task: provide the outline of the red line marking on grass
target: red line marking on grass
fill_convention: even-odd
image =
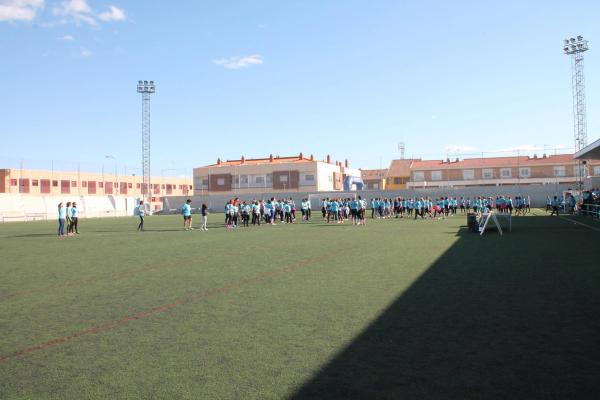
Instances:
[[[279,269],[265,272],[255,276],[237,281],[224,286],[193,294],[187,297],[178,299],[170,303],[165,304],[111,321],[75,332],[69,335],[53,339],[49,341],[31,346],[6,355],[0,356],[0,363],[6,362],[18,357],[26,355],[39,350],[42,350],[62,344],[83,336],[108,331],[131,322],[171,310],[179,306],[227,293],[234,289],[250,285],[284,273],[288,273],[306,266],[316,264],[324,261],[334,256],[336,252],[329,252],[319,257],[302,260],[289,266],[283,267]]]

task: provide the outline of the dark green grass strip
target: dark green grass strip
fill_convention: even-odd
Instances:
[[[17,357],[23,356],[38,350],[42,350],[65,343],[80,337],[101,332],[105,332],[134,321],[168,311],[177,307],[208,298],[227,293],[235,289],[261,282],[269,278],[273,278],[284,273],[290,273],[300,268],[324,262],[334,256],[335,252],[331,251],[321,256],[302,260],[284,267],[274,270],[265,272],[255,276],[237,281],[218,288],[193,294],[187,297],[178,299],[171,303],[165,304],[111,321],[85,329],[79,331],[72,334],[58,338],[23,349],[0,357],[0,362],[6,362]]]

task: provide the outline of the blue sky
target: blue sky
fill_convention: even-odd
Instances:
[[[407,157],[442,158],[449,152],[493,154],[501,150],[542,148],[573,147],[573,128],[570,60],[561,52],[562,38],[581,34],[591,42],[586,57],[588,142],[600,136],[600,1],[579,1],[577,8],[565,1],[280,1],[192,1],[0,0],[0,129],[2,166],[40,168],[74,169],[91,170],[115,166],[105,155],[115,156],[120,171],[137,172],[141,163],[141,100],[135,89],[137,79],[154,79],[158,89],[152,100],[152,174],[190,174],[191,168],[224,159],[304,153],[341,160],[348,158],[352,166],[377,168],[398,157],[397,144],[404,141]]]

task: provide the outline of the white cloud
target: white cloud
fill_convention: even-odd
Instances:
[[[81,47],[80,50],[80,56],[86,58],[86,57],[90,57],[93,53],[88,49],[84,47]]]
[[[93,15],[93,11],[89,5],[88,5],[86,0],[65,0],[53,9],[53,14],[57,16],[61,16],[73,19],[76,23],[84,22],[92,25],[98,25]]]
[[[44,3],[44,0],[0,0],[0,21],[30,21],[35,18],[39,9],[43,7]]]
[[[230,69],[239,69],[251,66],[252,65],[259,65],[264,63],[262,56],[258,54],[254,54],[255,55],[233,57],[214,60],[213,63],[217,65],[221,65],[225,68]]]
[[[59,37],[56,39],[63,41],[73,41],[76,39],[71,35],[65,35],[60,37]]]
[[[495,149],[485,152],[488,153],[521,153],[521,155],[531,154],[536,152],[547,153],[551,153],[558,150],[572,151],[574,149],[563,144],[553,145],[539,145],[523,144],[512,147]]]
[[[109,10],[99,14],[98,17],[101,20],[107,22],[118,21],[122,21],[126,20],[126,16],[124,10],[113,5],[109,5]]]

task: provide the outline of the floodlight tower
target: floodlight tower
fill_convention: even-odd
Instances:
[[[402,159],[402,161],[405,157],[405,144],[404,142],[400,142],[398,145],[398,149],[400,153],[400,159]]]
[[[575,152],[579,151],[587,145],[587,126],[586,115],[585,92],[584,61],[584,57],[583,53],[588,50],[588,42],[580,35],[575,38],[565,39],[563,45],[564,54],[571,56],[572,74],[573,105],[574,123],[574,136]],[[577,181],[581,183],[583,171],[581,171],[580,162],[578,160],[577,177]]]
[[[143,81],[139,80],[137,87],[137,92],[142,94],[142,173],[143,177],[142,184],[142,197],[147,205],[148,204],[151,196],[150,178],[151,174],[150,141],[150,124],[151,120],[150,115],[150,95],[155,93],[155,86],[154,81]]]

